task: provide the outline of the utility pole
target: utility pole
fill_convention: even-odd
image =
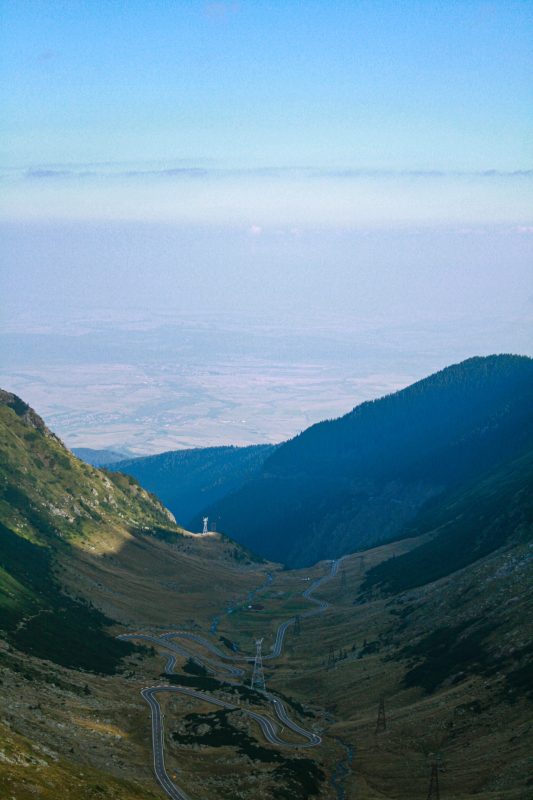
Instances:
[[[341,589],[343,593],[346,589],[347,582],[346,579],[346,573],[344,567],[341,570]]]
[[[255,641],[256,647],[256,653],[251,684],[251,689],[255,689],[261,691],[265,691],[266,688],[263,668],[261,648],[263,639],[259,639]]]
[[[301,632],[301,619],[300,615],[295,616],[294,629],[294,635],[299,636]]]
[[[206,516],[207,517],[203,517],[203,529],[202,533],[205,534],[209,533],[208,532],[208,517]]]
[[[431,767],[431,774],[429,787],[427,796],[427,800],[440,800],[439,778],[438,775],[438,761],[434,761]]]
[[[386,721],[385,710],[384,697],[383,695],[380,697],[378,713],[375,732],[376,734],[382,732],[386,730]]]
[[[335,660],[334,649],[332,645],[330,645],[328,653],[328,656],[326,668],[327,670],[334,669],[335,667]]]

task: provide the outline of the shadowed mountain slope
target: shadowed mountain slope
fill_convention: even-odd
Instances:
[[[445,577],[510,544],[526,543],[532,539],[533,519],[533,449],[526,454],[508,462],[492,472],[484,475],[474,483],[429,501],[412,525],[406,527],[403,532],[404,537],[421,537],[431,533],[431,538],[407,554],[384,562],[368,572],[362,587],[365,597],[375,588],[390,594],[415,588]]]
[[[171,451],[157,455],[124,460],[106,465],[110,470],[123,472],[134,477],[148,490],[154,492],[171,511],[182,524],[186,524],[204,508],[239,488],[259,472],[265,460],[276,448],[272,445],[257,445],[246,447],[234,447],[230,446]]]
[[[445,369],[401,391],[372,402],[364,403],[339,419],[316,424],[277,449],[266,459],[260,474],[238,490],[203,511],[220,519],[221,529],[258,552],[291,565],[305,565],[326,557],[333,557],[398,537],[429,499],[475,479],[484,472],[527,451],[533,440],[532,398],[533,390],[533,359],[524,356],[500,355],[473,358]]]

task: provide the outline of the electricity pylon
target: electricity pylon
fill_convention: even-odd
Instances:
[[[261,648],[263,639],[256,640],[256,653],[252,678],[251,683],[251,689],[255,689],[261,691],[265,691],[266,688],[263,668]]]
[[[429,787],[427,796],[427,800],[440,800],[440,794],[438,772],[438,762],[433,762],[431,769],[431,774]]]
[[[341,570],[341,591],[345,592],[347,583],[346,580],[346,573],[343,567]]]
[[[203,529],[202,533],[205,534],[209,533],[208,532],[208,517],[203,517]]]
[[[378,733],[386,730],[386,721],[384,700],[384,696],[380,696],[378,715],[376,724],[376,728],[375,732]]]

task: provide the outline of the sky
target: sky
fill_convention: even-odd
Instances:
[[[342,226],[407,224],[506,223],[526,224],[530,220],[532,171],[533,4],[527,0],[498,2],[386,0],[335,2],[213,2],[33,0],[2,0],[2,145],[0,156],[4,188],[4,213],[8,219],[125,219],[217,224]]]
[[[428,367],[423,340],[414,352],[412,326],[430,330],[435,367],[464,352],[531,351],[533,232],[533,0],[405,0],[186,2],[162,0],[0,0],[0,107],[0,264],[3,291],[0,330],[23,334],[40,330],[82,330],[83,320],[114,319],[122,328],[128,319],[227,315],[261,327],[266,321],[288,331],[295,325],[322,330],[410,330],[404,341],[420,371]]]

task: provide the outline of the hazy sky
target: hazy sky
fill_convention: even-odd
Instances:
[[[460,353],[528,349],[527,327],[532,304],[533,222],[533,1],[405,0],[186,2],[162,0],[1,0],[0,231],[2,235],[3,329],[34,332],[42,322],[56,328],[83,318],[125,320],[129,314],[228,314],[261,324],[266,319],[289,330],[293,322],[316,328],[377,329],[420,322],[431,333],[435,364],[443,365]],[[404,340],[416,362],[412,334]],[[420,340],[420,371],[427,367]]]
[[[532,206],[533,4],[527,0],[495,2],[386,0],[241,2],[58,0],[2,0],[3,117],[1,161],[3,172],[5,214],[9,218],[129,219],[241,225],[316,225],[340,226],[450,223],[527,223]]]

